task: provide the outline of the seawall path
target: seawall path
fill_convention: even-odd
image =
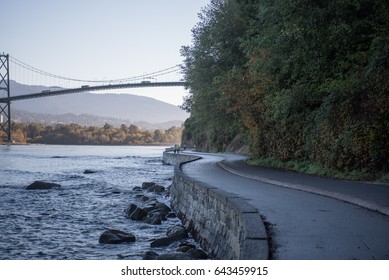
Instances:
[[[389,259],[389,217],[386,212],[389,206],[389,186],[326,179],[294,173],[288,173],[245,166],[242,156],[222,154],[204,154],[187,152],[184,154],[201,157],[201,160],[193,161],[181,165],[181,171],[192,180],[197,181],[240,198],[256,209],[267,224],[267,235],[269,243],[270,258],[275,259]],[[308,188],[294,188],[292,186],[303,186]]]

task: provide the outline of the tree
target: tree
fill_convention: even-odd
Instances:
[[[271,157],[281,161],[297,160],[310,160],[322,165],[343,170],[367,170],[372,173],[389,172],[389,10],[387,1],[378,0],[290,1],[274,0],[253,1],[231,0],[212,0],[200,15],[200,22],[192,29],[193,45],[182,47],[181,52],[184,57],[183,71],[190,91],[182,107],[192,114],[185,124],[184,139],[205,150],[223,150],[236,134],[249,134],[251,152],[254,157]]]
[[[180,52],[184,58],[184,64],[183,68],[185,79],[189,85],[190,95],[186,98],[182,107],[191,113],[190,120],[191,125],[186,127],[185,133],[189,133],[195,137],[193,140],[197,146],[210,150],[222,150],[240,131],[241,123],[239,118],[226,110],[231,100],[221,89],[224,75],[234,67],[243,67],[245,62],[243,52],[240,46],[249,18],[241,15],[248,10],[246,6],[238,1],[232,1],[212,0],[208,6],[201,11],[200,21],[192,30],[194,46],[183,46]]]

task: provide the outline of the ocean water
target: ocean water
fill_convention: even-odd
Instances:
[[[179,223],[177,218],[169,219],[160,225],[152,225],[126,218],[124,211],[131,202],[140,206],[148,204],[140,200],[133,188],[147,181],[152,181],[167,187],[171,184],[174,167],[162,164],[162,154],[165,147],[101,146],[60,146],[42,145],[8,146],[2,145],[0,149],[0,259],[18,260],[23,259],[58,259],[70,259],[74,260],[85,259],[95,260],[100,259],[142,259],[145,252],[151,250],[150,243],[153,239],[164,237],[168,228]],[[137,242],[120,244],[98,244],[98,238],[105,229],[116,229],[134,233]],[[37,180],[59,183],[62,188],[46,190],[26,190],[26,186]],[[169,197],[149,193],[147,195],[169,205]],[[166,253],[174,247],[166,247],[152,250],[158,253]],[[84,174],[85,169],[96,172],[91,174]]]

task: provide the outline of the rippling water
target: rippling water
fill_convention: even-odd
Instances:
[[[131,202],[142,205],[132,189],[146,181],[153,181],[166,187],[170,185],[174,167],[161,164],[161,158],[164,147],[92,146],[32,146],[0,146],[0,259],[117,259],[121,256],[127,259],[141,259],[146,251],[150,250],[150,240],[164,236],[168,227],[178,223],[178,219],[171,219],[158,226],[130,220],[125,217],[124,211]],[[98,244],[98,237],[107,228],[117,229],[134,233],[138,241],[128,244]],[[63,188],[47,190],[26,190],[26,186],[37,180],[41,180],[61,184]],[[168,198],[155,195],[158,200],[168,204]],[[162,254],[171,248],[163,248],[155,251]],[[86,169],[96,171],[92,174],[83,174]]]

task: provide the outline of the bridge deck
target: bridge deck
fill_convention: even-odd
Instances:
[[[51,91],[44,91],[37,93],[25,94],[27,95],[12,96],[8,98],[0,98],[0,103],[6,103],[10,101],[14,101],[21,100],[51,96],[69,94],[85,92],[113,89],[131,88],[152,87],[165,87],[182,86],[186,86],[186,82],[155,82],[145,83],[140,83],[113,84],[98,86],[83,86],[79,88],[66,89]]]

